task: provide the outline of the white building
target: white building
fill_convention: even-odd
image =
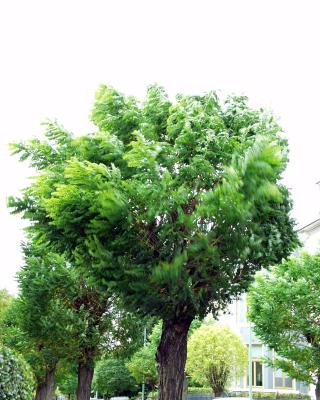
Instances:
[[[252,358],[252,383],[254,391],[284,392],[309,394],[314,398],[314,390],[307,385],[299,381],[292,379],[280,370],[275,370],[265,365],[261,361],[262,357],[272,358],[273,352],[257,338],[251,328]],[[220,322],[229,326],[233,330],[241,336],[245,344],[249,346],[250,336],[250,324],[246,318],[247,308],[246,295],[243,295],[240,299],[234,302],[230,305],[228,314],[224,315],[219,318]],[[312,254],[320,250],[320,217],[312,222],[298,229],[300,239],[304,246],[303,249]],[[248,375],[236,382],[232,390],[248,390]],[[320,181],[318,183],[320,188]]]

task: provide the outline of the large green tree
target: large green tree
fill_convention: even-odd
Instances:
[[[247,366],[247,348],[238,335],[232,332],[230,328],[216,324],[204,324],[193,332],[188,342],[188,355],[186,367],[187,371],[191,376],[194,381],[205,386],[209,385],[216,397],[221,397],[223,393],[232,380],[241,377],[245,373]]]
[[[31,220],[29,232],[67,255],[70,261],[86,269],[94,279],[122,297],[128,309],[162,318],[164,322],[162,335],[157,354],[160,376],[160,400],[179,400],[182,395],[188,329],[196,315],[203,315],[210,311],[215,315],[233,299],[245,290],[257,270],[279,261],[290,254],[298,242],[289,213],[291,206],[288,190],[278,183],[287,161],[287,145],[274,118],[262,110],[253,110],[248,107],[245,97],[230,97],[222,103],[213,92],[200,96],[179,96],[172,104],[162,88],[155,86],[149,88],[144,102],[140,104],[133,98],[124,96],[111,87],[102,85],[98,90],[92,114],[97,131],[81,137],[74,137],[56,124],[48,124],[45,141],[35,140],[28,143],[15,145],[14,150],[24,159],[29,158],[40,173],[19,199],[12,199],[10,204],[16,212],[23,212],[25,217]]]
[[[291,377],[316,385],[315,391],[317,400],[320,400],[320,327],[319,323],[320,309],[320,254],[314,256],[303,254],[297,258],[293,258],[273,268],[270,273],[259,274],[249,293],[249,318],[254,324],[254,330],[258,337],[276,352],[274,359],[270,359],[269,363],[275,367],[281,369]]]

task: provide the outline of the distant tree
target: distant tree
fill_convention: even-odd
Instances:
[[[17,299],[13,301],[6,311],[4,318],[3,339],[6,345],[14,349],[25,357],[32,368],[36,382],[36,400],[51,400],[56,387],[55,380],[55,375],[60,359],[64,358],[66,354],[76,354],[76,340],[71,341],[75,336],[74,317],[66,307],[59,297],[55,296],[57,286],[68,283],[67,275],[63,268],[63,259],[56,255],[48,253],[46,258],[40,258],[34,248],[27,247],[25,251],[25,264],[19,273],[18,278],[20,293]]]
[[[211,325],[205,324],[193,332],[188,342],[188,355],[186,367],[187,372],[191,375],[192,379],[205,386],[209,385],[212,389],[216,397],[220,397],[232,380],[243,375],[247,367],[247,348],[238,335],[232,332],[230,328],[217,324]]]
[[[54,247],[56,251],[65,253],[70,263],[80,265],[98,282],[121,297],[127,308],[142,315],[150,315],[163,319],[163,330],[157,353],[160,376],[160,400],[180,400],[182,395],[187,346],[187,335],[192,320],[198,315],[203,316],[210,311],[215,315],[247,288],[257,270],[275,263],[288,256],[298,243],[293,221],[289,216],[291,205],[288,190],[279,183],[287,162],[287,144],[281,134],[281,129],[273,117],[262,110],[253,110],[248,107],[245,97],[230,97],[222,103],[213,92],[200,96],[177,96],[176,103],[171,103],[163,89],[157,86],[151,86],[142,105],[133,98],[125,96],[108,86],[100,86],[91,116],[98,132],[76,138],[56,124],[48,123],[45,141],[36,140],[14,145],[13,151],[20,154],[22,160],[28,158],[40,173],[19,199],[12,199],[10,204],[16,212],[23,212],[25,218],[30,219],[29,232]]]
[[[0,318],[3,313],[13,299],[13,296],[9,294],[9,292],[5,289],[0,289]]]
[[[125,395],[137,391],[137,386],[134,379],[127,368],[125,364],[124,360],[116,358],[108,358],[102,360],[98,362],[96,367],[95,372],[93,383],[93,389],[98,392],[108,397],[121,395]]]
[[[156,359],[156,353],[161,339],[162,329],[162,323],[158,322],[153,328],[151,333],[148,338],[146,345],[141,347],[137,352],[135,352],[127,364],[127,366],[130,372],[135,379],[137,383],[142,384],[143,382],[147,384],[149,388],[153,391],[159,383],[159,377]],[[198,319],[194,319],[192,323],[189,330],[189,337],[194,330],[200,327],[201,323]]]
[[[77,370],[77,366],[76,362],[72,363],[67,363],[61,364],[57,372],[56,379],[57,385],[59,392],[66,396],[68,400],[73,400],[76,396],[77,387],[78,383]]]
[[[249,318],[254,324],[254,331],[259,338],[276,352],[273,360],[269,359],[269,364],[284,371],[292,378],[316,385],[315,393],[317,400],[320,399],[320,275],[320,254],[312,256],[305,253],[299,256],[272,268],[271,273],[267,272],[258,275],[250,290],[248,298],[249,304]]]
[[[4,400],[31,400],[33,391],[33,378],[30,367],[27,364],[24,359],[16,354],[11,350],[0,345],[0,398]]]
[[[154,390],[157,385],[158,385],[159,379],[156,360],[156,352],[160,341],[162,328],[162,324],[158,323],[153,329],[151,334],[148,338],[148,342],[137,351],[133,355],[127,364],[128,369],[138,384],[146,383],[151,390]]]
[[[4,330],[3,321],[5,313],[7,309],[10,305],[14,297],[10,295],[6,289],[0,289],[0,346],[3,341],[3,336]]]

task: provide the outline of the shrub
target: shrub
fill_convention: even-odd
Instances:
[[[31,400],[32,396],[33,380],[31,372],[26,362],[21,357],[17,355],[10,349],[2,347],[0,350],[0,388],[1,400]]]
[[[306,394],[296,393],[292,393],[270,392],[266,392],[262,391],[256,392],[254,390],[252,394],[254,399],[258,399],[279,400],[299,400],[297,399],[306,400],[310,400],[310,396]],[[249,393],[245,391],[237,391],[235,392],[231,392],[232,397],[248,397]]]

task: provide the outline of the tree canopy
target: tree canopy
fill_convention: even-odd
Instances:
[[[20,154],[21,160],[28,159],[39,172],[20,198],[10,200],[11,208],[30,220],[29,235],[51,246],[59,253],[63,252],[71,263],[85,269],[97,282],[120,296],[128,309],[164,319],[164,334],[171,329],[185,331],[181,345],[186,348],[187,331],[193,318],[211,311],[215,315],[235,297],[245,290],[257,270],[279,261],[290,254],[298,242],[289,214],[291,203],[288,191],[279,181],[287,163],[287,144],[275,119],[266,112],[249,108],[245,97],[232,96],[222,103],[214,92],[199,96],[178,95],[175,102],[171,102],[163,89],[157,85],[149,87],[144,102],[140,103],[133,97],[126,97],[109,86],[102,85],[98,90],[92,113],[92,120],[97,128],[96,132],[76,138],[56,123],[48,123],[44,139],[13,145],[13,151]],[[185,359],[185,350],[180,351],[173,333],[173,343],[164,339],[158,350],[158,362],[163,366],[169,361],[167,349],[170,345]],[[182,361],[176,392],[172,397],[179,398],[182,390]],[[170,370],[167,366],[160,374]]]
[[[275,358],[268,361],[276,368],[281,369],[293,378],[316,384],[317,389],[316,394],[320,399],[320,355],[319,351],[320,341],[320,327],[319,323],[320,307],[320,254],[313,256],[303,253],[299,257],[291,259],[272,268],[271,273],[264,273],[258,275],[254,284],[250,289],[248,298],[249,304],[249,318],[254,324],[254,330],[258,337],[271,348],[275,350]]]
[[[95,134],[75,138],[56,123],[48,123],[46,133],[47,141],[34,140],[25,144],[16,144],[13,149],[41,172],[20,199],[11,200],[11,206],[33,221],[30,230],[47,242],[71,253],[77,260],[85,258],[87,267],[125,296],[127,303],[150,314],[160,315],[165,318],[173,313],[178,303],[191,304],[195,311],[203,314],[210,308],[215,312],[247,286],[247,279],[257,270],[289,255],[297,241],[289,215],[290,203],[286,189],[276,184],[287,162],[286,143],[274,118],[262,111],[251,110],[247,105],[245,97],[231,97],[222,105],[214,93],[201,96],[178,96],[176,104],[170,103],[162,88],[150,86],[144,103],[139,107],[135,99],[125,97],[109,86],[100,86],[91,118],[99,130]]]

